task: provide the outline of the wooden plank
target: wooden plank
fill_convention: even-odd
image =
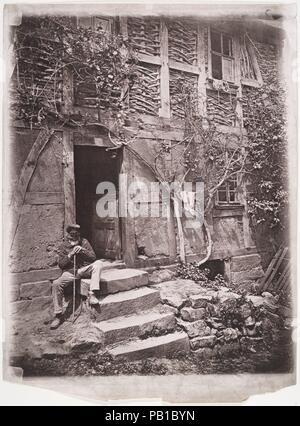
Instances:
[[[76,215],[75,192],[75,182],[74,163],[74,159],[73,142],[69,131],[63,131],[63,162],[64,166],[63,170],[64,182],[64,203],[65,207],[64,212],[64,229],[67,225],[76,221]]]
[[[159,112],[159,116],[161,117],[170,118],[170,105],[169,82],[169,65],[168,60],[169,62],[168,55],[168,31],[166,23],[161,19],[160,38],[161,60],[160,87],[161,105]]]
[[[16,285],[22,284],[24,283],[41,281],[46,280],[52,280],[57,278],[60,276],[61,272],[59,268],[50,268],[52,269],[40,270],[34,270],[27,272],[14,273],[10,274],[11,282],[11,284]]]
[[[63,204],[64,200],[64,197],[63,192],[27,192],[25,197],[25,201],[24,204],[35,205],[39,205],[58,204]]]
[[[282,292],[286,290],[290,283],[290,275],[289,272],[286,276],[282,286],[281,287],[280,292]]]
[[[123,82],[121,92],[121,97],[124,103],[128,108],[129,104],[129,83],[127,79]],[[128,39],[128,32],[127,17],[121,16],[119,18],[120,27],[120,31],[123,38],[126,42]],[[122,48],[122,52],[121,52],[123,57],[126,57],[128,52],[126,47],[124,45]]]
[[[263,80],[259,65],[257,59],[256,54],[253,47],[251,43],[248,43],[248,48],[251,58],[255,71],[257,79],[257,83],[253,79],[253,83],[256,83],[259,85],[255,87],[261,87],[263,84]]]
[[[288,249],[286,246],[282,251],[276,262],[275,262],[273,267],[268,278],[266,280],[263,286],[262,285],[262,290],[266,290],[268,288],[276,274],[280,266],[282,261],[288,250]]]
[[[238,208],[235,206],[232,207],[232,209],[229,205],[226,209],[219,209],[215,208],[213,211],[213,217],[234,217],[243,216],[245,208],[243,207],[245,206],[238,206]]]
[[[74,103],[74,99],[73,80],[73,74],[71,70],[66,67],[65,67],[63,71],[63,105],[62,103],[63,108],[62,109],[64,114],[67,114],[72,112]]]
[[[125,205],[127,209],[127,200],[128,186],[134,177],[133,170],[133,160],[129,151],[125,148],[123,155],[123,161],[121,169],[121,173],[128,179],[120,179],[119,190],[119,204],[121,211],[121,215],[126,217],[120,217],[121,225],[121,231],[122,253],[123,259],[126,265],[130,267],[134,266],[136,258],[136,252],[135,231],[134,218],[130,217],[129,214],[122,210]]]
[[[21,212],[21,208],[24,202],[27,189],[30,181],[36,168],[38,160],[45,147],[50,139],[54,133],[54,129],[44,128],[39,133],[36,139],[31,148],[31,149],[21,170],[19,179],[14,193],[13,198],[9,207],[9,216],[12,217],[11,230],[10,228],[11,242],[11,247],[12,247],[17,230],[18,225],[20,218]]]
[[[284,285],[286,278],[289,276],[290,272],[290,263],[287,263],[282,273],[277,282],[274,286],[275,289],[279,291]]]
[[[208,77],[211,78],[212,78],[212,72],[211,55],[211,29],[210,25],[207,26],[208,36],[208,45],[207,50],[208,48]]]
[[[206,82],[205,59],[205,49],[204,30],[203,25],[199,24],[197,31],[197,61],[199,73],[198,78],[198,89],[199,103],[198,101],[199,114],[205,118],[207,114],[206,109]]]
[[[151,64],[154,65],[161,66],[162,62],[161,57],[157,56],[153,56],[140,53],[139,52],[138,57],[139,61],[145,63]]]
[[[234,65],[234,80],[237,85],[238,85],[237,96],[236,110],[235,110],[239,127],[243,127],[243,116],[242,103],[238,100],[243,98],[242,97],[242,92],[241,77],[240,56],[240,47],[239,40],[237,36],[236,35],[233,39],[233,43]]]
[[[260,88],[261,86],[261,84],[257,81],[244,78],[241,78],[241,84],[244,85],[245,85],[256,88]]]
[[[138,131],[137,137],[143,139],[156,139],[167,140],[178,141],[182,141],[184,136],[184,131],[168,131],[158,130],[154,129],[153,131],[141,130]]]
[[[262,279],[259,284],[260,286],[260,290],[261,292],[263,288],[267,279],[274,267],[274,266],[276,263],[283,250],[281,247],[276,253],[274,257],[272,258],[271,262],[270,262],[264,277]]]
[[[172,59],[169,59],[169,66],[172,70],[173,69],[187,73],[196,74],[194,75],[199,75],[200,71],[198,66],[191,65],[184,63],[179,62]]]

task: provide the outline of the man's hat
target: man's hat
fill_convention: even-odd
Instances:
[[[71,224],[69,225],[68,225],[66,229],[67,233],[69,233],[73,230],[80,232],[80,225],[76,224]]]

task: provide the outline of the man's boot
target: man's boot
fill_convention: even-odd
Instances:
[[[58,314],[58,316],[57,314],[53,320],[50,325],[50,329],[55,330],[53,329],[57,329],[60,326],[63,321],[63,317],[62,314]]]
[[[90,292],[89,295],[89,304],[92,305],[98,305],[99,303],[99,301],[95,295],[94,292]]]

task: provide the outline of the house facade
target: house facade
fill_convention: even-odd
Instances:
[[[127,192],[127,186],[136,179],[151,183],[157,180],[151,171],[140,160],[141,156],[152,165],[162,143],[171,147],[184,139],[184,115],[178,91],[179,82],[191,82],[197,93],[200,113],[214,123],[220,134],[236,143],[247,143],[247,131],[244,124],[250,111],[247,102],[248,94],[278,81],[282,43],[279,29],[264,22],[230,21],[217,21],[149,16],[110,17],[106,16],[87,16],[75,19],[78,25],[121,33],[138,54],[138,78],[128,90],[127,99],[129,115],[128,129],[136,134],[130,150],[125,147],[114,149],[108,133],[99,126],[91,124],[79,128],[67,126],[51,126],[46,131],[37,127],[29,128],[20,121],[14,122],[11,130],[12,186],[14,215],[10,256],[10,270],[17,282],[32,281],[55,278],[57,274],[56,253],[68,223],[79,222],[83,233],[91,242],[99,258],[122,259],[128,267],[145,268],[172,265],[178,260],[180,249],[179,233],[183,233],[185,260],[191,262],[203,259],[207,251],[207,238],[196,227],[187,226],[183,219],[181,231],[172,213],[169,217],[115,217],[99,218],[96,212],[96,205],[99,198],[96,189],[99,182],[109,181],[115,184],[118,203]],[[233,281],[254,280],[262,277],[261,257],[272,249],[268,241],[255,233],[247,209],[247,198],[252,190],[249,182],[237,176],[219,186],[214,201],[214,206],[207,219],[213,244],[208,266]],[[92,87],[75,80],[77,76],[64,71],[56,89],[61,97],[64,111],[75,116],[88,114],[97,121],[97,111]],[[180,153],[172,149],[162,170],[175,169]],[[127,181],[120,179],[120,175],[126,175]],[[106,112],[104,107],[103,116],[106,120]]]

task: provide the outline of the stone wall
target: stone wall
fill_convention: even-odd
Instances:
[[[177,318],[177,326],[188,334],[192,351],[204,358],[219,357],[238,354],[243,352],[252,351],[256,348],[266,349],[267,345],[273,345],[276,340],[276,336],[279,330],[285,323],[280,313],[276,298],[271,293],[263,293],[262,297],[250,293],[245,296],[240,292],[233,291],[229,288],[212,284],[203,286],[191,280],[178,279],[174,281],[169,281],[153,286],[159,289],[161,297],[163,303],[173,308]],[[245,260],[239,259],[240,264],[245,265]],[[252,264],[256,265],[253,257]],[[236,260],[235,265],[236,268],[238,261]]]

